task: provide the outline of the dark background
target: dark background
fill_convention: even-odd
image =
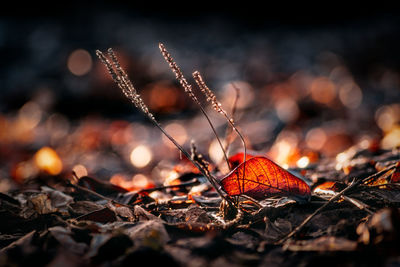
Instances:
[[[257,87],[283,78],[301,69],[307,69],[317,74],[322,71],[317,65],[321,52],[329,51],[339,55],[360,84],[371,88],[369,81],[386,69],[398,72],[400,63],[399,11],[386,3],[363,4],[352,6],[335,2],[322,2],[318,5],[285,2],[260,4],[251,2],[231,3],[219,6],[212,2],[180,3],[156,3],[116,1],[98,1],[92,3],[73,1],[63,1],[51,4],[13,2],[10,7],[2,8],[0,12],[0,85],[1,89],[0,112],[6,112],[17,109],[41,88],[50,88],[55,94],[54,109],[73,117],[93,112],[99,112],[111,116],[132,111],[128,103],[122,106],[118,90],[108,90],[107,86],[98,81],[98,72],[93,71],[81,77],[76,77],[67,71],[66,62],[69,54],[75,49],[82,48],[90,52],[95,62],[94,50],[113,47],[123,51],[133,79],[139,88],[157,79],[172,77],[165,65],[155,74],[150,66],[164,64],[157,48],[158,42],[164,42],[174,55],[184,70],[190,72],[196,68],[203,71],[212,85],[218,86],[229,80],[244,79]],[[383,98],[379,101],[389,101]],[[95,63],[94,70],[98,67]]]

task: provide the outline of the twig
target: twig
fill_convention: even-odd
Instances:
[[[242,194],[241,197],[243,197],[249,200],[256,205],[259,209],[260,209],[264,207],[255,199],[251,197],[244,194]]]
[[[370,206],[357,199],[352,198],[344,195],[342,198],[347,201],[361,210],[363,210],[369,213],[369,214],[373,214],[374,213],[370,208]]]
[[[221,187],[218,183],[214,176],[210,173],[208,168],[209,164],[203,157],[202,155],[197,152],[197,149],[193,140],[191,142],[191,160],[192,160],[198,163],[204,169],[207,174],[208,178],[209,176],[211,178],[209,180],[213,187],[215,188],[219,195],[223,195],[224,197],[223,199],[227,200],[229,203],[233,203],[229,196],[225,196],[222,192]]]
[[[394,164],[385,169],[374,174],[366,178],[358,180],[358,181],[352,183],[340,192],[334,196],[327,202],[316,210],[310,215],[298,226],[286,236],[277,242],[277,244],[281,244],[293,236],[297,233],[315,216],[321,211],[334,201],[340,198],[341,197],[351,189],[371,179],[373,179],[377,177],[381,174],[395,167],[396,165]]]
[[[78,190],[80,190],[93,195],[101,199],[105,200],[110,203],[122,206],[129,208],[133,208],[132,207],[131,205],[124,204],[107,197],[104,196],[88,188],[84,187],[81,186],[77,184],[73,184],[69,182],[67,185],[73,187]]]
[[[311,219],[326,207],[331,203],[336,200],[340,198],[343,194],[347,192],[355,186],[359,184],[360,183],[355,183],[351,184],[339,193],[331,198],[330,200],[316,210],[310,215],[298,226],[291,232],[285,237],[276,243],[278,244],[282,244],[282,243],[290,238],[300,231]]]

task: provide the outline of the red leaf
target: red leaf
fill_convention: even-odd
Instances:
[[[245,153],[241,152],[229,157],[229,163],[230,163],[232,168],[234,168],[240,165],[244,160],[244,154]],[[256,156],[250,154],[246,154],[246,160],[247,160],[252,158]]]
[[[259,200],[274,196],[289,196],[301,199],[309,199],[311,192],[310,188],[304,181],[290,173],[265,157],[257,156],[259,157],[254,157],[241,164],[229,174],[221,181],[221,185],[224,191],[230,196],[246,195]],[[243,176],[243,171],[245,175]]]
[[[392,175],[391,176],[391,181],[392,183],[396,183],[400,182],[400,161],[398,162],[397,163],[395,169]]]

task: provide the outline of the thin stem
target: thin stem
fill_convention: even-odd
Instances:
[[[208,115],[201,104],[197,97],[193,94],[192,86],[188,83],[181,70],[170,54],[162,43],[159,43],[159,48],[165,60],[169,65],[170,68],[174,73],[176,75],[176,79],[178,80],[185,91],[195,103],[199,106],[202,113],[206,118],[215,136],[224,155],[224,158],[228,166],[229,170],[231,170],[231,169],[227,155],[227,154],[221,141]]]
[[[232,201],[225,196],[221,190],[221,188],[219,184],[217,184],[216,179],[206,170],[200,166],[197,162],[192,159],[190,155],[182,146],[178,144],[176,140],[166,132],[162,126],[155,120],[151,118],[150,118],[153,123],[181,152],[194,164],[213,186],[219,195],[220,197],[229,202],[232,203]]]
[[[200,103],[198,103],[199,106],[201,111],[206,118],[210,126],[211,127],[214,134],[215,135],[220,147],[223,152],[224,157],[225,161],[226,162],[229,169],[231,172],[231,168],[228,157],[227,156],[226,150],[223,145],[209,117]]]
[[[378,172],[370,176],[352,183],[340,192],[331,198],[326,203],[316,210],[310,215],[298,226],[291,232],[288,235],[276,243],[281,244],[290,238],[300,231],[307,223],[321,211],[334,201],[340,198],[346,193],[355,187],[368,181],[374,179],[383,173],[388,171],[396,167],[395,163],[394,165],[389,166],[385,169]]]
[[[211,102],[213,106],[214,110],[223,115],[231,126],[234,131],[236,132],[240,139],[241,139],[244,150],[244,158],[242,186],[241,191],[244,192],[244,186],[245,168],[247,153],[247,148],[246,143],[243,137],[234,124],[234,122],[233,118],[229,118],[229,117],[226,112],[222,107],[221,103],[217,101],[217,99],[215,95],[211,90],[205,83],[201,75],[198,71],[195,71],[192,75],[201,91],[202,91],[207,98],[207,101]]]
[[[164,129],[157,121],[146,105],[141,97],[137,92],[132,83],[125,72],[120,65],[120,64],[112,49],[108,49],[108,54],[112,61],[112,64],[110,61],[101,51],[97,50],[96,53],[102,62],[106,67],[113,79],[123,92],[128,99],[147,116],[150,120],[171,142],[192,162],[209,181],[216,190],[220,197],[231,203],[233,202],[223,194],[220,187],[217,183],[215,178],[206,170],[195,161],[191,157],[189,153],[181,146],[177,142],[174,138],[167,133]]]
[[[237,107],[238,99],[239,101],[240,95],[239,88],[234,85],[234,83],[231,83],[233,87],[235,90],[235,97],[234,101],[232,105],[231,116],[232,119],[234,119]],[[230,127],[228,127],[225,136],[225,138],[227,141],[229,137],[229,140],[232,132],[232,128]],[[225,149],[227,151],[229,151],[229,147],[231,142],[230,143],[230,140],[226,142]]]

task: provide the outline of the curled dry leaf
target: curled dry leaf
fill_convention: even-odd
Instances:
[[[284,169],[265,157],[253,157],[240,165],[230,173],[220,182],[223,189],[229,196],[238,196],[243,194],[258,200],[273,196],[283,196],[295,198],[297,200],[302,201],[310,199],[311,192],[310,187],[302,180]]]
[[[381,186],[386,185],[392,183],[399,183],[400,181],[400,161],[396,163],[395,167],[382,174],[381,176],[377,177],[375,177],[366,181],[365,184],[369,186]]]
[[[327,181],[319,185],[313,189],[313,193],[320,196],[330,196],[330,197],[335,195],[341,191],[346,188],[346,185],[343,183],[331,181]]]

